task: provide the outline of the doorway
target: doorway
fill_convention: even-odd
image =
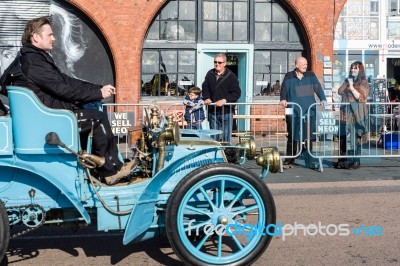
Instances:
[[[204,80],[206,73],[213,68],[213,61],[216,54],[220,53],[224,53],[234,58],[234,64],[226,65],[238,78],[241,91],[241,96],[238,103],[253,102],[253,85],[252,83],[253,79],[248,77],[253,77],[253,58],[254,48],[252,44],[198,44],[197,50],[198,52],[196,83],[200,85]],[[238,105],[237,114],[244,115],[250,115],[250,106],[246,105]],[[250,121],[245,121],[241,120],[237,127],[238,130],[245,131],[250,129]]]

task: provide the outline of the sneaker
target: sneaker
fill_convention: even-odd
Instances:
[[[105,177],[105,180],[108,185],[113,185],[117,183],[123,178],[129,176],[132,171],[137,167],[138,163],[139,162],[135,159],[133,159],[133,160],[129,162],[124,164],[120,170],[115,174],[114,175]]]
[[[287,161],[284,161],[283,166],[284,169],[288,169],[293,168],[293,164]]]
[[[319,166],[318,163],[312,162],[307,165],[308,167],[309,168],[315,170],[319,170]]]

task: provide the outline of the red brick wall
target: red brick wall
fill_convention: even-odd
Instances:
[[[142,45],[146,32],[154,16],[166,1],[161,0],[68,0],[74,5],[90,17],[102,32],[107,40],[111,50],[116,69],[116,82],[117,90],[116,101],[119,103],[137,103],[140,99],[140,64]],[[333,59],[333,47],[334,25],[346,1],[347,0],[287,0],[287,5],[292,11],[292,15],[298,18],[297,22],[303,25],[305,39],[308,40],[307,48],[310,52],[309,56],[310,58],[309,66],[318,76],[322,76],[323,72],[323,56],[329,55]]]

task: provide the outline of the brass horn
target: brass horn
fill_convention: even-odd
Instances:
[[[265,148],[261,148],[261,153],[258,157],[257,155],[256,161],[259,166],[265,167],[269,164],[269,171],[272,173],[277,173],[280,169],[280,155],[278,149],[275,147],[263,147]]]
[[[246,158],[250,160],[252,160],[255,158],[256,154],[256,144],[254,138],[251,136],[242,136],[240,137],[239,138],[239,143],[236,145],[239,146],[244,147],[246,150]],[[243,151],[240,152],[243,153]]]
[[[102,167],[105,163],[105,158],[91,154],[85,153],[78,155],[80,164],[85,167],[91,169],[97,168],[98,167]]]
[[[62,142],[61,141],[57,133],[54,132],[50,132],[46,134],[45,138],[45,142],[49,145],[57,145],[67,150],[78,157],[81,164],[83,166],[90,169],[94,169],[94,168],[103,166],[105,163],[105,159],[104,157],[100,157],[92,154],[85,153],[79,154],[74,151],[68,147]]]

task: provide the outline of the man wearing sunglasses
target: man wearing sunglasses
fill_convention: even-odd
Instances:
[[[218,53],[214,59],[214,68],[208,71],[202,86],[202,93],[205,100],[204,103],[207,105],[212,103],[216,104],[208,106],[208,120],[210,124],[210,129],[222,130],[222,141],[230,143],[231,141],[233,119],[233,115],[235,107],[234,105],[225,105],[228,103],[232,103],[237,102],[241,95],[241,91],[238,80],[235,74],[226,67],[226,54]],[[214,138],[219,142],[219,136]]]

